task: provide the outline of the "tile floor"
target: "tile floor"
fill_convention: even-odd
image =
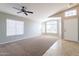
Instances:
[[[42,56],[79,56],[79,43],[78,42],[74,42],[63,40],[59,39],[61,40],[56,41],[56,43],[49,48],[51,49],[47,49],[49,50]]]

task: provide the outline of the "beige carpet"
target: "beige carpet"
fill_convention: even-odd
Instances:
[[[16,42],[4,44],[2,45],[0,45],[0,55],[7,56],[42,56],[52,45],[56,42],[57,38],[55,37],[50,36],[46,35],[41,35],[43,36],[36,37],[34,38],[21,40]]]

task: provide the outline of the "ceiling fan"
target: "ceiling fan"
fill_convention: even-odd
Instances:
[[[16,13],[25,13],[23,14],[28,15],[28,13],[33,14],[33,12],[32,11],[28,11],[25,6],[21,6],[21,9],[19,9],[15,7],[12,8],[16,9],[20,11]]]

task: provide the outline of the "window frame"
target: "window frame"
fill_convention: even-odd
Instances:
[[[64,12],[66,18],[67,17],[76,16],[77,14],[77,10],[75,9],[71,9],[73,10],[68,10]]]
[[[58,20],[51,20],[46,22],[46,33],[51,34],[57,34],[58,32]],[[52,21],[56,21],[57,23],[57,32],[56,33],[52,32],[54,33],[48,33],[47,29],[47,25],[50,25],[48,24],[47,23]],[[54,24],[49,24],[52,25]]]

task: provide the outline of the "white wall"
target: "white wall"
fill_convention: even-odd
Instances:
[[[38,22],[33,21],[29,19],[16,16],[4,13],[0,12],[0,43],[3,43],[11,41],[16,41],[17,40],[27,38],[25,39],[33,37],[38,36],[41,34],[40,25],[40,23]],[[6,21],[7,17],[8,19],[19,20],[24,21],[24,34],[22,35],[15,36],[11,36],[7,37],[6,34]]]

